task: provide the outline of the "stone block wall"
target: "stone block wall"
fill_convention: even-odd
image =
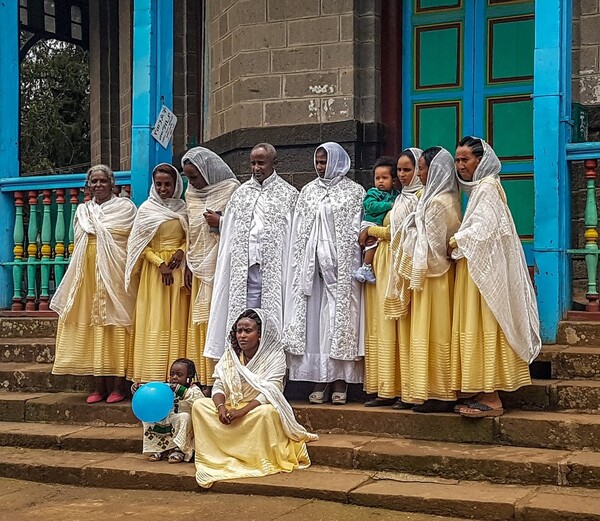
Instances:
[[[296,185],[313,178],[312,156],[315,147],[327,138],[343,143],[353,159],[355,172],[360,172],[378,153],[381,133],[377,126],[380,115],[380,70],[379,66],[380,0],[207,0],[207,16],[210,81],[208,96],[208,119],[204,134],[206,144],[223,155],[237,173],[248,172],[247,159],[250,146],[260,141],[270,141],[284,148],[280,153],[282,163],[280,170],[290,172]]]
[[[572,79],[572,97],[574,102],[578,102],[586,106],[589,112],[589,141],[600,141],[600,0],[575,0],[573,4]],[[582,162],[573,162],[570,167],[572,192],[573,196],[571,213],[572,221],[572,248],[582,248],[586,245],[584,235],[585,229],[584,221],[586,201],[586,187],[585,170]],[[579,302],[585,302],[584,296],[586,291],[587,271],[583,257],[573,258],[573,277],[574,299]],[[600,200],[600,182],[597,182],[596,200]]]

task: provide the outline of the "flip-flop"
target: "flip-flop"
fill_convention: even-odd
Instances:
[[[185,456],[182,452],[178,451],[173,451],[168,457],[168,463],[180,463],[184,461]]]
[[[467,410],[463,409],[458,413],[463,417],[472,418],[499,417],[504,413],[503,407],[493,408],[485,404],[479,402],[475,402],[468,407]],[[468,409],[476,410],[474,412],[469,412]]]
[[[453,411],[460,414],[460,410],[464,408],[468,408],[472,406],[474,404],[479,403],[475,400],[471,399],[466,399],[459,402],[461,403],[456,404]]]

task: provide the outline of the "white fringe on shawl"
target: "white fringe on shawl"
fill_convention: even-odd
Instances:
[[[198,190],[189,183],[186,192],[186,200],[189,217],[189,226],[187,254],[187,264],[192,273],[202,281],[200,287],[192,307],[192,322],[196,325],[208,322],[215,273],[219,248],[220,234],[212,233],[203,215],[208,210],[224,212],[227,204],[233,193],[240,185],[234,174],[226,163],[216,154],[208,149],[201,147],[196,147],[187,152],[182,159],[182,163],[188,160],[197,168],[208,184],[205,188]]]
[[[400,316],[406,316],[410,300],[410,290],[418,291],[422,290],[425,278],[443,275],[450,267],[450,262],[447,258],[448,240],[458,228],[460,224],[460,204],[453,157],[448,151],[442,148],[432,160],[429,166],[427,180],[415,211],[406,218],[401,228],[401,257],[398,270],[401,278],[399,291],[401,304]]]
[[[396,199],[390,214],[390,229],[391,239],[389,244],[391,256],[391,263],[385,297],[384,306],[384,311],[386,318],[399,318],[397,311],[391,309],[396,308],[399,303],[400,293],[400,278],[399,274],[401,255],[401,235],[402,225],[407,216],[414,212],[418,203],[418,193],[424,188],[418,175],[419,171],[418,163],[422,153],[422,149],[409,147],[415,161],[414,174],[408,185],[402,187],[402,190]]]
[[[157,192],[153,181],[148,198],[138,210],[128,242],[127,249],[127,261],[125,275],[126,290],[130,285],[132,276],[139,272],[141,265],[141,257],[144,250],[155,235],[160,225],[167,221],[175,219],[179,220],[187,237],[188,229],[188,222],[186,204],[181,198],[183,187],[183,182],[180,174],[173,166],[167,163],[162,163],[154,167],[153,174],[160,168],[169,168],[176,173],[176,185],[172,198],[162,200]],[[182,263],[179,269],[184,270],[186,263]]]
[[[72,308],[83,278],[83,263],[88,243],[88,235],[96,236],[97,245],[96,268],[96,291],[105,295],[104,305],[100,306],[99,315],[91,317],[93,325],[111,325],[127,327],[131,325],[136,295],[125,290],[126,241],[134,222],[136,211],[134,203],[127,198],[120,198],[113,195],[111,199],[100,205],[93,200],[78,206],[74,221],[75,245],[68,269],[53,297],[50,306],[63,320]]]
[[[536,297],[527,267],[521,243],[516,230],[499,177],[501,164],[493,149],[482,139],[484,154],[470,183],[459,178],[460,185],[470,195],[462,225],[454,235],[457,245],[452,255],[453,259],[466,258],[469,273],[505,335],[510,346],[520,358],[529,363],[535,359],[541,350],[540,327]]]
[[[215,368],[215,376],[220,379],[225,391],[226,398],[236,408],[240,402],[249,402],[256,398],[259,394],[263,395],[279,414],[284,431],[289,438],[297,442],[317,440],[318,436],[307,431],[295,418],[293,410],[276,384],[271,380],[283,380],[286,370],[286,358],[276,324],[262,309],[254,309],[261,319],[262,327],[259,347],[254,357],[244,366],[228,340],[226,350]]]

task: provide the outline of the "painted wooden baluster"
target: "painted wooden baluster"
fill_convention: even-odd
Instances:
[[[55,286],[58,287],[64,275],[65,270],[65,266],[63,263],[65,256],[65,224],[64,213],[65,197],[66,189],[57,189],[56,192],[57,214],[57,218],[55,226],[55,246],[54,250],[55,256],[54,270]]]
[[[52,190],[42,190],[43,198],[42,197],[43,208],[41,238],[41,283],[39,308],[40,312],[49,310],[49,286],[51,262],[51,255],[52,251],[51,246],[52,227],[51,218]]]
[[[584,249],[590,251],[585,257],[588,279],[588,286],[586,296],[588,302],[586,306],[586,311],[595,312],[600,311],[600,295],[598,294],[597,279],[598,255],[598,214],[596,200],[595,196],[598,160],[594,159],[589,159],[584,162],[586,172],[585,176],[587,181],[587,195],[585,213],[585,237],[586,243]]]
[[[24,306],[21,294],[21,289],[23,278],[24,232],[23,210],[24,202],[24,194],[20,191],[14,192],[15,216],[14,232],[13,236],[14,240],[14,246],[13,251],[14,255],[13,276],[13,296],[11,309],[14,311],[20,311],[24,309]]]
[[[70,199],[71,209],[69,226],[68,239],[68,250],[69,258],[72,254],[74,249],[74,220],[78,204],[79,204],[79,198],[80,188],[71,188],[69,191],[70,195]]]
[[[36,283],[37,261],[37,252],[38,218],[37,214],[38,196],[38,191],[33,190],[28,192],[29,204],[28,242],[27,252],[28,256],[27,274],[28,286],[25,311],[32,311],[36,309]]]
[[[87,186],[83,189],[84,191],[84,202],[87,202],[91,200],[92,198],[91,192],[89,188]]]

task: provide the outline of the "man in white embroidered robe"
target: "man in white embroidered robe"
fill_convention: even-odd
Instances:
[[[253,148],[250,155],[252,178],[235,191],[226,208],[221,224],[221,238],[204,355],[217,360],[223,354],[227,336],[235,320],[246,308],[262,308],[272,317],[281,334],[283,323],[283,304],[291,228],[291,222],[298,191],[276,174],[277,157],[275,148],[267,143],[260,143]]]

